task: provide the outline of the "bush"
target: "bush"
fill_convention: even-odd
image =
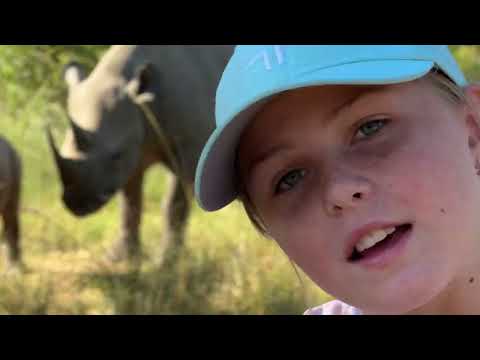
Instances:
[[[23,117],[23,112],[42,104],[63,102],[65,87],[62,79],[63,67],[69,62],[74,60],[82,63],[89,69],[93,68],[102,52],[107,49],[107,45],[5,45],[0,47],[0,77],[2,81],[0,85],[0,105],[3,112],[11,115],[15,118]]]

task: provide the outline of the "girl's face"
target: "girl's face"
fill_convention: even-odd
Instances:
[[[303,88],[280,94],[262,110],[244,133],[239,148],[240,173],[248,194],[269,233],[292,260],[296,262],[311,279],[330,294],[369,313],[404,313],[418,308],[444,296],[460,281],[467,282],[471,275],[470,271],[480,264],[480,179],[475,166],[479,157],[477,117],[468,107],[451,103],[428,81],[418,80],[413,82],[387,86],[370,87],[350,86],[327,86]]]

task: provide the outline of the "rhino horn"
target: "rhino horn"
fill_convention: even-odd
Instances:
[[[92,142],[92,137],[93,137],[92,133],[79,127],[72,119],[73,118],[69,117],[69,124],[73,134],[76,143],[79,150],[85,152],[87,151],[90,146]]]
[[[62,157],[56,147],[49,125],[46,129],[49,145],[54,156],[55,162],[60,175],[61,180],[64,186],[66,187],[73,182],[74,175],[74,171],[73,167],[74,163],[70,160]]]

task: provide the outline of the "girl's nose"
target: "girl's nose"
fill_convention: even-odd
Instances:
[[[337,216],[360,205],[370,197],[372,190],[372,183],[367,179],[357,175],[349,174],[346,172],[337,172],[331,176],[326,185],[325,192],[325,206],[328,215]]]

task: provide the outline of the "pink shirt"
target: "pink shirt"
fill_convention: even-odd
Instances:
[[[334,300],[329,302],[328,302],[319,306],[309,309],[304,312],[304,315],[361,315],[361,311],[354,307],[342,302],[338,300]]]

